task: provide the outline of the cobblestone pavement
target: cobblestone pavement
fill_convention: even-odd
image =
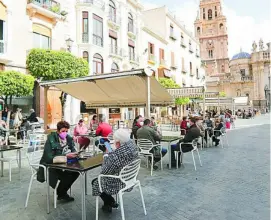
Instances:
[[[225,148],[213,147],[200,151],[203,167],[198,166],[197,172],[194,169],[191,154],[184,155],[184,166],[178,170],[174,169],[170,170],[166,169],[167,157],[165,159],[163,172],[159,168],[152,177],[143,160],[139,176],[142,184],[148,215],[144,216],[139,194],[137,189],[124,195],[124,207],[127,220],[259,220],[269,220],[269,203],[270,157],[270,130],[268,122],[270,116],[264,116],[251,120],[252,124],[265,124],[256,126],[250,126],[233,130],[228,133],[230,146]],[[20,181],[18,171],[14,163],[12,182],[8,182],[8,170],[5,168],[4,177],[0,177],[0,219],[7,220],[19,219],[24,220],[48,220],[81,219],[81,198],[79,180],[75,183],[72,189],[76,201],[68,204],[58,204],[58,209],[53,209],[53,198],[51,194],[51,214],[46,214],[46,185],[34,182],[31,193],[28,208],[23,208],[30,178],[30,171],[25,161]],[[89,195],[87,197],[87,220],[95,219],[95,198]],[[120,210],[113,210],[112,215],[105,215],[100,211],[100,220],[106,219],[115,220],[121,219]],[[88,173],[89,193],[91,179],[98,175],[100,167]],[[247,121],[242,123],[251,123]]]

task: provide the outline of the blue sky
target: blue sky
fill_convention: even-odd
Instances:
[[[263,38],[264,42],[271,41],[271,5],[270,0],[223,0],[223,9],[224,13],[227,17],[228,21],[229,47],[229,57],[240,51],[240,47],[244,51],[251,52],[251,46],[253,41],[259,42],[260,38]],[[183,21],[187,28],[193,31],[193,23],[195,19],[199,5],[199,0],[141,0],[146,9],[166,5],[172,12],[178,16],[179,20]]]

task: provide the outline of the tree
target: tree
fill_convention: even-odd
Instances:
[[[226,97],[226,93],[223,91],[221,92],[219,92],[219,97]]]
[[[168,89],[173,88],[180,88],[180,84],[179,86],[174,80],[166,78],[159,78],[158,82],[159,80],[159,82],[163,87]]]
[[[33,94],[34,81],[34,77],[33,76],[14,71],[10,70],[12,71],[4,71],[0,72],[0,95],[4,98],[6,105],[7,103],[8,98],[10,98],[10,106],[12,103],[12,96],[20,97],[24,96],[28,96]]]
[[[34,77],[38,78],[42,78],[42,80],[54,80],[59,79],[74,78],[83,76],[87,76],[89,72],[89,66],[87,61],[82,58],[77,57],[68,52],[40,49],[32,49],[28,55],[27,60],[27,66],[30,72]],[[66,101],[67,95],[62,92],[60,98],[61,103],[62,107],[62,118],[64,115],[64,108]]]
[[[186,97],[182,97],[184,98],[176,98],[175,100],[175,104],[180,106],[183,105],[189,104],[190,100],[190,98]]]

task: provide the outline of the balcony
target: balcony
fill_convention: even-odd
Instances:
[[[136,31],[134,25],[128,24],[128,30],[127,34],[129,38],[134,39],[136,39]]]
[[[196,57],[199,58],[200,57],[198,49],[196,51]]]
[[[134,53],[129,53],[129,61],[132,63],[139,65],[139,57]]]
[[[28,13],[30,17],[34,17],[36,13],[40,14],[51,19],[56,22],[64,16],[67,15],[67,12],[63,11],[61,11],[61,8],[59,3],[53,0],[28,0],[27,9],[28,9]]]
[[[185,74],[187,73],[187,69],[185,67],[182,69],[182,73]]]
[[[109,56],[112,57],[122,59],[123,55],[123,50],[120,48],[116,46],[110,44],[109,47]]]
[[[109,15],[108,18],[108,23],[109,27],[110,27],[115,30],[119,30],[121,22],[120,17],[115,15]]]
[[[194,75],[193,71],[190,71],[190,76],[193,77]]]
[[[0,63],[4,63],[5,64],[11,61],[12,60],[8,59],[7,48],[7,44],[4,40],[0,40]]]
[[[170,67],[172,67],[170,68],[175,70],[178,69],[178,65],[176,61],[175,61],[173,62],[172,62]]]
[[[186,48],[186,43],[185,45],[184,40],[181,40],[181,47]]]
[[[194,53],[194,51],[192,47],[193,46],[189,46],[189,51],[190,53]]]
[[[246,82],[253,81],[253,76],[242,76],[241,79],[242,82]]]
[[[93,44],[98,46],[103,47],[103,37],[99,36],[95,34],[93,34]]]
[[[175,41],[177,40],[177,36],[172,32],[171,31],[169,38]]]
[[[0,40],[0,54],[4,54],[5,52],[6,46],[4,41],[2,40]]]
[[[102,0],[77,0],[77,4],[83,6],[94,6],[104,11],[105,9],[105,2]]]
[[[154,54],[149,54],[149,56],[148,63],[153,64],[157,63],[156,62],[156,58]]]
[[[89,43],[89,33],[82,33],[82,43]]]
[[[167,61],[164,59],[160,59],[160,66],[168,68],[167,67]]]

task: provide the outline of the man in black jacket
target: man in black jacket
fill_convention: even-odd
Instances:
[[[197,119],[195,118],[191,118],[190,121],[190,127],[184,138],[179,141],[180,142],[175,145],[172,145],[171,148],[171,165],[172,167],[176,167],[175,151],[180,151],[180,143],[182,143],[181,148],[182,146],[182,152],[184,153],[189,152],[193,150],[193,146],[190,144],[184,144],[186,143],[190,143],[195,139],[200,137],[201,135],[200,130],[196,125]],[[180,155],[179,158],[181,158]]]

